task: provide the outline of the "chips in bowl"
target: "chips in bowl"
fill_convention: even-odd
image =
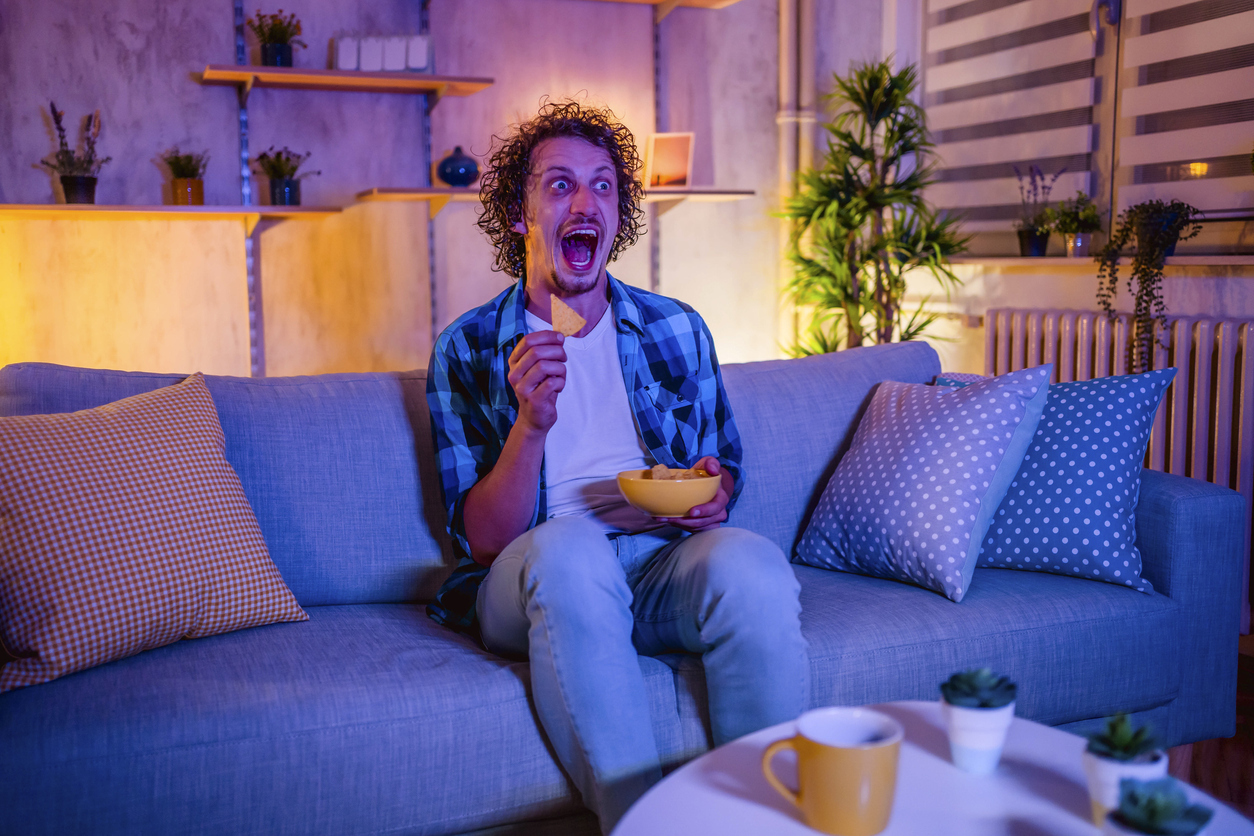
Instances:
[[[618,474],[617,481],[620,491],[630,505],[652,516],[680,518],[686,516],[691,508],[711,501],[717,494],[722,477],[697,469],[676,469],[657,464],[651,470],[637,470],[625,471]]]

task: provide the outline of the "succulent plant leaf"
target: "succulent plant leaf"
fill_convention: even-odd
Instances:
[[[1166,778],[1145,782],[1125,778],[1120,785],[1120,806],[1110,815],[1124,827],[1149,836],[1192,836],[1200,831],[1211,819],[1213,811],[1205,806],[1190,804],[1186,795],[1175,779]]]
[[[1103,730],[1090,736],[1087,750],[1097,756],[1120,761],[1132,761],[1157,749],[1158,743],[1151,728],[1148,724],[1134,730],[1127,714],[1121,713],[1109,719]]]
[[[1000,708],[1015,701],[1017,689],[1016,684],[1007,677],[996,674],[989,668],[980,668],[955,673],[939,687],[946,702],[954,706],[976,708]]]

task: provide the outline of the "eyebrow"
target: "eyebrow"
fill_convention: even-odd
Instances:
[[[554,164],[539,172],[536,172],[537,176],[542,176],[552,172],[558,172],[570,175],[574,175],[574,170],[567,166],[558,164]],[[614,168],[608,164],[602,164],[593,171],[594,174],[598,174],[604,171],[614,173]]]

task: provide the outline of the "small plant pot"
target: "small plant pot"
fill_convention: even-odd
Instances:
[[[204,204],[204,186],[203,179],[195,178],[173,178],[172,183],[173,205],[193,205],[198,206]]]
[[[262,64],[266,66],[281,67],[293,67],[293,49],[291,44],[274,44],[268,43],[261,45]]]
[[[93,176],[71,175],[61,175],[60,179],[66,204],[94,204],[97,178]]]
[[[301,205],[300,179],[271,179],[270,181],[270,190],[271,204],[277,206],[297,206]]]
[[[1020,255],[1024,257],[1045,257],[1050,235],[1049,231],[1039,232],[1034,230],[1022,229],[1017,231],[1019,241]]]
[[[995,770],[999,762],[1007,731],[1014,717],[1014,702],[999,708],[972,708],[952,705],[941,699],[941,709],[948,731],[952,761],[960,770],[979,775],[990,774]]]
[[[1067,257],[1089,257],[1092,238],[1092,233],[1075,233],[1073,234],[1064,234],[1064,240]]]
[[[1163,751],[1157,750],[1143,760],[1121,761],[1097,756],[1087,750],[1083,753],[1082,762],[1088,783],[1093,823],[1099,828],[1104,827],[1109,812],[1119,806],[1120,781],[1126,778],[1148,781],[1166,777],[1168,768],[1168,758]]]

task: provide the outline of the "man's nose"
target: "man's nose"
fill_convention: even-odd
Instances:
[[[574,214],[585,216],[595,214],[596,201],[591,187],[585,184],[577,185],[571,204],[570,211]]]

